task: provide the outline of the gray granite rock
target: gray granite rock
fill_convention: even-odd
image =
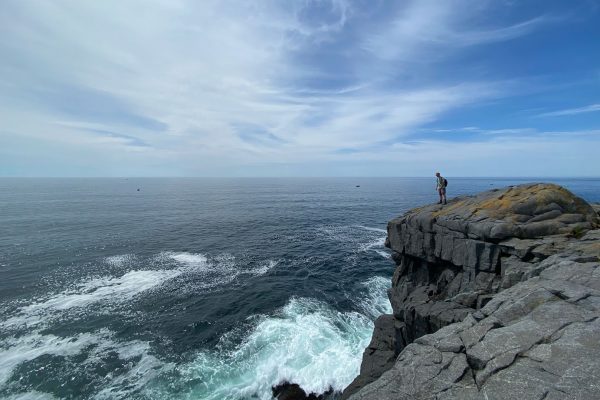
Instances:
[[[403,336],[404,324],[400,322],[391,315],[386,314],[379,317],[375,322],[374,332],[370,343],[364,352],[359,376],[345,389],[341,397],[342,400],[346,399],[357,391],[362,387],[374,381],[393,366],[398,353],[397,349],[403,348],[407,343]]]
[[[600,206],[591,206],[558,185],[532,184],[512,187],[454,199],[447,206],[431,205],[413,210],[389,222],[387,246],[391,248],[397,266],[389,293],[393,314],[378,319],[372,342],[365,351],[361,373],[344,394],[344,399],[600,399],[600,315]]]

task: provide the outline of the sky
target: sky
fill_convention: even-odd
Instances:
[[[600,177],[600,0],[298,0],[294,1],[266,0],[116,0],[90,1],[68,0],[3,0],[0,5],[0,176],[431,176],[436,170],[447,176]]]

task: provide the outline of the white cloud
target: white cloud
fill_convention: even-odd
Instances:
[[[373,33],[369,25],[355,27],[356,40],[335,47],[335,40],[356,21],[358,3],[336,0],[309,0],[298,2],[185,1],[181,0],[83,2],[72,0],[55,1],[11,0],[4,3],[0,19],[0,107],[0,119],[4,120],[3,134],[34,140],[41,155],[45,146],[62,144],[77,163],[77,147],[83,155],[97,152],[99,165],[108,153],[123,169],[122,174],[164,164],[174,173],[217,174],[231,167],[257,163],[308,162],[327,159],[334,152],[349,148],[366,148],[401,137],[455,109],[505,95],[507,83],[478,81],[459,83],[431,82],[406,88],[372,72],[391,67],[388,60],[408,60],[414,56],[434,53],[449,43],[455,48],[521,37],[546,21],[543,17],[504,27],[478,28],[471,23],[485,8],[469,1],[452,2],[412,1],[399,7],[399,16]],[[338,67],[317,58],[338,53],[348,55],[344,85],[328,86],[327,82],[339,76]],[[316,48],[332,45],[331,53],[312,53]],[[23,141],[10,140],[12,148]],[[317,80],[324,84],[305,84]]]
[[[600,104],[592,104],[587,106],[576,108],[566,109],[545,113],[540,114],[537,116],[544,117],[551,117],[564,116],[580,114],[585,113],[596,112],[600,111]]]
[[[475,25],[473,19],[488,11],[490,3],[486,1],[458,0],[439,1],[433,0],[407,1],[407,7],[397,9],[398,13],[391,23],[380,28],[379,32],[367,35],[363,47],[369,51],[375,56],[390,60],[413,62],[415,58],[420,59],[424,57],[428,60],[438,58],[461,47],[472,46],[514,39],[527,34],[540,27],[558,19],[544,16],[537,17],[506,26],[481,28]]]
[[[484,129],[477,127],[463,127],[461,128],[446,129],[442,129],[424,130],[425,131],[432,131],[438,133],[454,133],[461,134],[468,133],[482,135],[528,135],[538,133],[537,129],[531,128],[515,128],[493,129]]]

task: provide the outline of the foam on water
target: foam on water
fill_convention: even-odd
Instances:
[[[383,248],[385,243],[385,237],[379,237],[369,242],[362,244],[358,247],[359,251],[366,251],[378,248]]]
[[[387,292],[391,285],[390,278],[376,276],[370,278],[362,284],[367,290],[365,294],[360,301],[359,306],[364,313],[373,319],[377,318],[379,315],[392,313],[392,308],[387,296]]]
[[[391,259],[392,256],[390,252],[385,250],[377,249],[374,250],[374,251],[383,258],[387,259]]]
[[[349,259],[352,263],[356,263],[358,255],[371,251],[385,258],[391,257],[385,249],[385,240],[387,235],[387,231],[383,229],[374,227],[370,227],[359,225],[342,225],[338,226],[322,226],[316,229],[321,235],[325,235],[328,239],[339,243],[350,244],[352,248]]]
[[[180,365],[175,368],[180,379],[179,385],[183,387],[191,383],[185,390],[187,398],[218,399],[235,399],[258,398],[265,400],[272,398],[271,387],[285,381],[296,383],[308,392],[323,393],[331,389],[341,391],[352,381],[359,371],[363,351],[370,341],[373,327],[372,320],[382,313],[391,311],[386,293],[390,279],[375,276],[364,283],[364,295],[359,299],[360,307],[365,313],[337,311],[323,302],[306,298],[293,298],[274,316],[262,316],[239,345],[230,346],[225,342],[215,351],[201,351],[193,362]],[[176,386],[179,394],[182,388],[165,378],[161,385],[149,387],[145,395],[154,398],[171,398],[170,389]]]
[[[150,343],[141,341],[119,341],[114,338],[114,333],[106,329],[102,329],[94,332],[84,333],[73,336],[62,337],[50,334],[42,334],[38,332],[20,337],[12,337],[0,342],[0,388],[11,377],[17,367],[23,363],[31,361],[43,355],[51,355],[66,358],[78,356],[79,373],[83,372],[88,366],[93,369],[95,363],[99,362],[107,354],[113,352],[117,354],[122,365],[128,365],[129,369],[125,373],[113,377],[111,371],[104,377],[100,377],[105,383],[104,388],[93,397],[98,399],[127,398],[129,394],[137,392],[145,385],[160,374],[172,370],[173,364],[161,361],[151,354]],[[17,398],[53,398],[48,394],[37,392],[20,393]],[[81,355],[85,356],[82,361]],[[66,375],[65,380],[70,377]]]
[[[379,236],[372,240],[366,243],[360,244],[357,249],[361,252],[365,252],[372,251],[384,258],[389,259],[391,258],[391,254],[389,250],[385,248],[385,241],[387,236],[387,232],[382,229],[376,228],[362,227],[363,229],[380,234]]]
[[[193,284],[186,289],[190,291],[204,290],[223,286],[232,282],[240,275],[245,274],[256,276],[263,275],[277,265],[276,261],[268,260],[257,267],[245,270],[236,264],[236,258],[229,254],[221,254],[209,259],[203,254],[183,252],[163,252],[152,259],[151,264],[163,264],[168,261],[175,261],[176,265],[171,269],[131,270],[120,276],[105,276],[88,279],[74,284],[67,290],[30,300],[29,304],[19,308],[13,315],[0,322],[0,327],[11,329],[28,326],[29,328],[46,325],[68,311],[69,317],[77,317],[78,313],[85,315],[85,310],[77,310],[97,305],[105,309],[131,301],[135,297],[184,275],[194,277]],[[122,265],[127,260],[134,259],[131,255],[108,257],[105,261],[112,265]]]
[[[140,342],[133,342],[123,346],[117,350],[120,358],[126,360],[134,359],[129,369],[123,374],[111,379],[109,384],[104,387],[101,391],[94,396],[94,399],[124,399],[131,398],[132,394],[137,393],[141,390],[150,382],[157,378],[160,374],[164,374],[173,369],[174,365],[160,360],[149,353],[149,344]]]
[[[32,391],[30,392],[22,393],[11,395],[4,400],[53,400],[57,398],[47,393],[44,393],[36,391]]]
[[[264,263],[258,267],[250,270],[249,272],[254,275],[263,275],[265,274],[276,266],[277,266],[279,262],[273,260],[269,260],[265,263]]]
[[[219,287],[224,287],[237,279],[240,275],[245,275],[258,276],[263,275],[276,266],[279,262],[272,260],[268,260],[253,268],[247,268],[237,260],[235,256],[227,253],[217,255],[209,258],[202,254],[188,253],[187,252],[179,253],[167,252],[162,255],[176,261],[179,264],[183,266],[186,274],[193,274],[195,277],[192,287],[186,290],[208,289]],[[185,290],[185,288],[180,289]]]
[[[90,334],[82,334],[75,337],[70,337],[64,338],[53,335],[42,335],[38,333],[34,333],[16,338],[10,338],[0,342],[0,385],[4,384],[10,377],[14,369],[21,363],[32,360],[42,355],[47,354],[62,356],[70,356],[78,354],[84,348],[94,343],[94,336]]]
[[[134,259],[134,256],[130,254],[123,254],[125,255],[120,255],[110,256],[105,258],[104,261],[108,264],[115,267],[120,267],[130,262]]]
[[[207,267],[207,263],[208,259],[204,254],[183,252],[176,253],[174,252],[166,252],[161,254],[170,258],[180,263],[190,267],[201,268]]]
[[[364,225],[356,225],[356,227],[369,231],[375,232],[382,233],[387,235],[387,230],[379,228],[363,226]]]
[[[106,329],[66,337],[43,333],[45,328],[56,326],[64,318],[75,319],[84,318],[92,313],[114,308],[123,304],[127,305],[133,298],[157,287],[185,272],[184,268],[154,270],[135,270],[129,271],[120,276],[106,276],[82,280],[66,290],[31,300],[28,305],[18,308],[11,316],[0,323],[1,327],[16,334],[0,340],[0,388],[6,383],[18,366],[46,355],[69,357],[82,354],[87,354],[85,363],[99,357],[108,351],[115,351],[122,360],[136,359],[131,368],[126,374],[120,376],[112,387],[135,387],[142,382],[146,382],[154,376],[150,372],[159,368],[164,368],[165,364],[148,353],[150,348],[148,343],[135,341],[131,342],[120,342],[112,340],[112,334]],[[20,393],[17,398],[49,398],[47,394],[36,392]],[[104,260],[111,265],[123,264],[124,258],[119,255],[119,259]],[[115,398],[109,395],[104,398]]]
[[[38,308],[50,308],[60,310],[65,310],[74,307],[84,307],[90,304],[102,301],[126,301],[143,292],[155,287],[168,280],[181,274],[182,270],[135,270],[130,271],[119,277],[105,277],[91,280],[81,284],[75,293],[69,294],[62,294],[40,304],[35,304],[29,307]]]
[[[358,374],[362,352],[370,339],[372,321],[359,313],[340,313],[317,301],[303,298],[292,298],[278,316],[264,317],[237,348],[215,352],[200,352],[193,362],[177,367],[177,371],[186,382],[202,382],[190,388],[189,397],[208,399],[241,399],[257,396],[261,399],[271,399],[271,386],[284,381],[296,382],[309,392],[322,393],[329,389],[342,390]],[[169,397],[166,391],[158,397]]]
[[[99,302],[105,307],[109,304],[125,302],[142,293],[158,286],[164,282],[181,274],[182,270],[176,269],[172,270],[138,270],[130,271],[119,277],[104,277],[87,280],[77,284],[71,289],[55,294],[44,300],[31,303],[19,309],[15,315],[2,322],[0,326],[7,328],[13,328],[25,325],[31,327],[49,322],[59,313],[75,308],[84,308]]]

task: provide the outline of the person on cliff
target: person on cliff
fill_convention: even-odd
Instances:
[[[438,192],[439,196],[439,200],[438,204],[447,204],[446,195],[446,191],[447,181],[444,177],[443,178],[439,172],[436,172],[437,181],[436,185],[436,189]]]

